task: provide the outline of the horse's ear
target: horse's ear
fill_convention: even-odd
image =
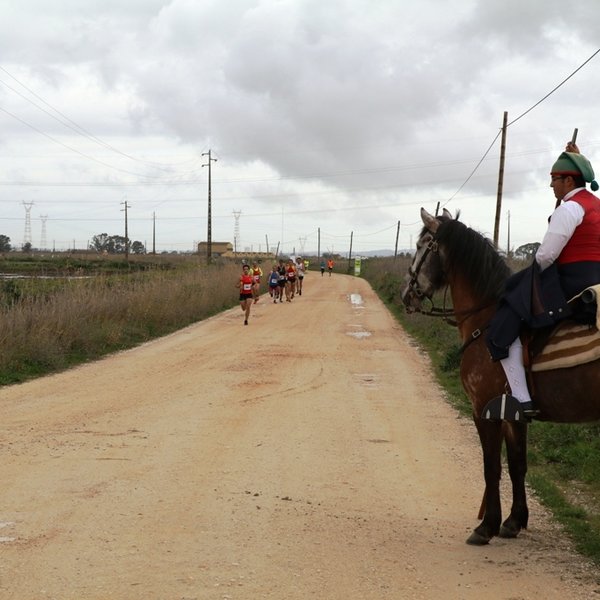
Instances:
[[[439,222],[436,217],[427,212],[424,208],[421,208],[421,217],[423,222],[427,229],[433,233],[436,232],[439,225]]]
[[[452,214],[445,208],[443,210],[443,216],[447,218],[452,220],[453,218]]]

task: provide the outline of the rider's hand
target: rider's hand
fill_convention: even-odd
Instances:
[[[576,153],[580,153],[578,146],[573,142],[569,141],[566,146],[566,150],[567,152]]]

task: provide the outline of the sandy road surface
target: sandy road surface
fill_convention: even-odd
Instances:
[[[0,599],[156,600],[253,599],[587,599],[600,596],[593,571],[574,555],[537,504],[532,501],[530,527],[517,541],[496,540],[486,548],[473,548],[463,543],[476,522],[482,490],[480,455],[473,426],[449,408],[431,379],[426,361],[399,328],[364,281],[337,274],[330,278],[310,273],[303,297],[275,306],[262,297],[245,328],[238,308],[153,343],[65,373],[0,391]]]

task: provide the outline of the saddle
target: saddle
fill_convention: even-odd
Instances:
[[[568,302],[573,303],[579,300],[583,308],[579,313],[580,319],[562,321],[553,327],[529,332],[524,337],[524,360],[526,369],[536,372],[570,367],[594,361],[600,357],[600,308],[597,300],[600,296],[600,284],[587,288]]]
[[[530,390],[535,395],[531,373],[536,372],[570,367],[591,362],[600,358],[600,302],[600,284],[587,288],[569,302],[578,303],[582,310],[576,311],[576,320],[565,320],[552,327],[527,331],[522,334],[523,352],[524,363]],[[530,421],[531,417],[526,417],[523,411],[523,406],[516,398],[506,393],[492,399],[483,409],[482,418],[489,420]]]

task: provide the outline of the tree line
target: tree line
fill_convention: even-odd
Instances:
[[[105,233],[94,235],[88,249],[95,251],[101,254],[123,254],[127,252],[135,254],[144,254],[146,251],[144,244],[139,241],[131,241],[120,235],[109,235]],[[9,252],[13,250],[10,237],[0,234],[0,252]],[[26,252],[33,250],[32,244],[28,242],[23,245],[22,250]]]

